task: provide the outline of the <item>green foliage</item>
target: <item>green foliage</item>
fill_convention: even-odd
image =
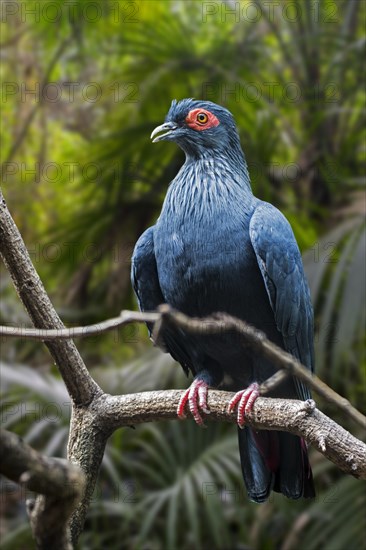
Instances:
[[[365,267],[365,225],[363,216],[356,216],[344,222],[317,242],[304,256],[304,265],[312,294],[312,300],[317,313],[315,339],[316,363],[318,375],[336,390],[344,393],[344,380],[348,378],[353,379],[353,386],[348,389],[353,402],[359,401],[359,406],[363,408],[362,388],[365,382],[363,365],[364,355],[364,332],[366,309],[365,282],[366,278]]]
[[[340,524],[339,506],[346,511],[342,525],[342,541],[362,537],[363,524],[355,519],[363,506],[364,492],[361,482],[341,476],[328,461],[316,453],[311,454],[317,486],[318,496],[315,503],[288,501],[280,495],[273,495],[264,506],[248,502],[241,476],[235,430],[234,426],[209,424],[207,429],[201,430],[191,421],[182,423],[174,421],[116,431],[108,444],[85,532],[80,540],[80,548],[96,548],[104,546],[119,549],[122,539],[126,548],[224,548],[240,548],[242,543],[254,548],[275,548],[281,541],[292,549],[298,538],[324,540],[324,521],[330,531],[334,523]],[[19,431],[26,441],[52,455],[64,456],[65,444],[65,433],[69,420],[68,397],[62,381],[49,377],[39,376],[31,369],[17,365],[15,369],[4,365],[1,374],[5,392],[1,401],[8,406],[2,411],[7,427]],[[116,380],[115,394],[122,389],[127,392],[157,388],[153,374],[158,373],[159,387],[181,386],[182,382],[172,380],[172,375],[181,377],[181,371],[171,363],[167,355],[149,352],[148,356],[121,366],[119,373],[111,372],[111,379]],[[11,537],[12,544],[19,546],[25,531],[21,529]],[[20,404],[26,412],[21,423],[15,413],[20,413]],[[349,513],[344,502],[355,511]],[[100,373],[93,373],[100,382]],[[353,531],[348,531],[348,520]]]
[[[149,426],[134,440],[132,448],[126,451],[120,460],[122,469],[133,481],[139,489],[135,495],[136,501],[132,506],[124,528],[127,533],[134,533],[136,547],[143,546],[151,538],[160,540],[163,547],[172,548],[193,546],[202,547],[204,531],[206,543],[216,548],[223,544],[230,546],[230,524],[225,516],[221,500],[222,492],[234,491],[239,482],[239,473],[236,437],[226,426],[211,425],[202,433],[198,432],[193,423],[182,423],[173,422],[158,426]],[[115,504],[115,514],[120,515],[118,503]],[[108,508],[111,513],[114,506]],[[190,528],[187,532],[187,524]]]
[[[2,392],[2,423],[4,428],[17,432],[28,444],[41,449],[47,454],[66,457],[66,451],[71,409],[71,403],[63,381],[53,375],[42,374],[24,365],[11,365],[4,363],[1,366]]]
[[[302,539],[302,546],[310,550],[314,550],[321,548],[332,550],[342,550],[347,546],[358,548],[362,548],[365,540],[366,530],[363,512],[365,508],[366,502],[365,492],[363,484],[349,477],[341,480],[323,494],[321,499],[310,507],[307,514],[310,519],[309,524],[303,534]],[[335,517],[339,519],[334,523]]]

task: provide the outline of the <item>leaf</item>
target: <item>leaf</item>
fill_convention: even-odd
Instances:
[[[340,367],[353,343],[358,338],[364,333],[362,323],[365,318],[366,290],[365,285],[366,276],[365,269],[366,243],[366,230],[364,229],[359,237],[352,259],[349,266],[338,317],[338,329],[336,333],[336,341],[333,350],[333,361],[336,369]]]

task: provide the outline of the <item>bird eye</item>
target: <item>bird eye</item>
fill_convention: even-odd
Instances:
[[[205,124],[208,120],[208,117],[206,113],[202,112],[198,113],[196,118],[197,122],[201,124]]]

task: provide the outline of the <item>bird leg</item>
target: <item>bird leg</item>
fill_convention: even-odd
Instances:
[[[208,384],[199,378],[196,378],[188,389],[183,394],[179,402],[177,410],[177,414],[180,419],[187,418],[184,410],[188,401],[189,409],[196,423],[201,426],[204,426],[204,422],[201,416],[200,411],[206,414],[211,414],[207,404]]]
[[[258,397],[260,395],[259,391],[259,387],[258,383],[252,383],[249,387],[236,393],[234,397],[230,400],[228,408],[228,412],[232,412],[238,403],[237,416],[237,423],[240,428],[243,428],[245,423],[245,415],[250,412],[253,407],[255,401]]]

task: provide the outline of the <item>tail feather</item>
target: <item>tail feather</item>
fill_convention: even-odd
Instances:
[[[239,446],[242,471],[249,498],[256,502],[262,502],[266,501],[273,487],[275,480],[275,476],[270,465],[266,459],[269,455],[270,439],[273,439],[271,432],[262,432],[261,443],[260,447],[257,445],[255,433],[251,428],[238,429]],[[276,447],[274,444],[274,452],[272,456],[273,463],[276,463],[278,452],[276,458]]]
[[[238,429],[239,439],[239,446],[242,470],[245,483],[250,499],[256,502],[265,502],[272,490],[279,492],[292,499],[305,498],[311,498],[315,496],[312,475],[304,442],[297,436],[283,432],[267,431],[256,432],[250,428]]]

